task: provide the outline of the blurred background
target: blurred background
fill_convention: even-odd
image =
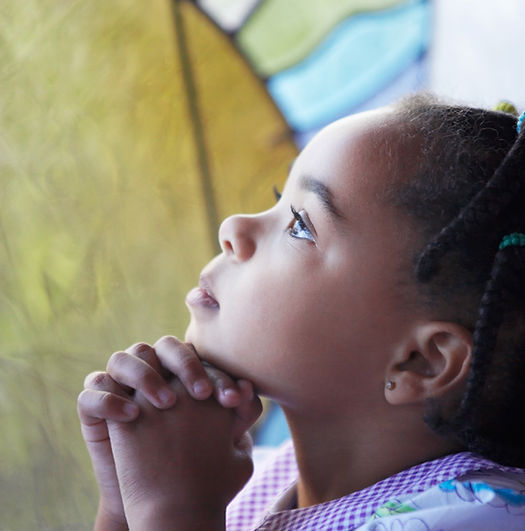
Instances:
[[[220,219],[238,211],[255,212],[273,204],[272,186],[282,187],[290,164],[303,144],[326,123],[344,115],[389,103],[405,93],[423,88],[459,101],[490,107],[505,98],[522,110],[525,105],[522,35],[525,4],[519,0],[270,0],[23,0],[0,0],[0,530],[82,530],[91,528],[98,497],[76,418],[76,399],[86,373],[103,368],[110,354],[139,340],[152,342],[164,334],[183,335],[187,322],[184,295],[197,282],[200,269],[218,251],[216,233]],[[258,435],[260,443],[276,444],[286,436],[278,411],[270,406]]]

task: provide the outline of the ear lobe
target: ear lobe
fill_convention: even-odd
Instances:
[[[385,394],[387,401],[394,405],[422,403],[425,399],[441,397],[452,391],[460,389],[468,373],[472,351],[472,335],[465,327],[454,323],[444,322],[428,322],[416,326],[407,343],[396,352],[386,375],[386,381],[394,382],[395,386],[390,385],[391,389],[386,389]]]

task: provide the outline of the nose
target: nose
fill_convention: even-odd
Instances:
[[[256,247],[256,239],[257,225],[256,216],[240,215],[235,215],[227,218],[223,221],[219,229],[219,242],[222,250],[226,255],[230,255],[240,261],[248,260],[255,253]]]

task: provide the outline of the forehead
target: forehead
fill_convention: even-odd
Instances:
[[[393,166],[397,166],[395,150],[392,146],[395,138],[395,121],[393,111],[387,107],[379,110],[359,114],[336,121],[317,134],[301,153],[294,164],[290,178],[293,180],[308,177],[319,180],[330,189],[340,210],[344,211],[356,206],[356,202],[370,205],[389,181]]]

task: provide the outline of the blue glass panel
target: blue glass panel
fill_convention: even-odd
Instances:
[[[277,446],[291,437],[285,417],[282,411],[275,403],[271,403],[265,420],[257,432],[254,443],[263,446]]]
[[[343,22],[332,31],[314,52],[301,63],[274,76],[268,80],[268,89],[291,127],[300,132],[317,128],[341,116],[350,109],[364,103],[397,77],[424,53],[427,48],[430,34],[430,8],[427,1],[411,1],[401,7],[380,12],[354,16]]]
[[[363,103],[357,106],[343,110],[336,118],[341,118],[348,115],[373,109],[387,105],[398,99],[402,96],[424,85],[424,82],[427,77],[428,61],[427,55],[417,61],[404,71],[393,81],[384,88]],[[294,142],[301,150],[311,139],[325,124],[321,126],[304,132],[295,133]]]

